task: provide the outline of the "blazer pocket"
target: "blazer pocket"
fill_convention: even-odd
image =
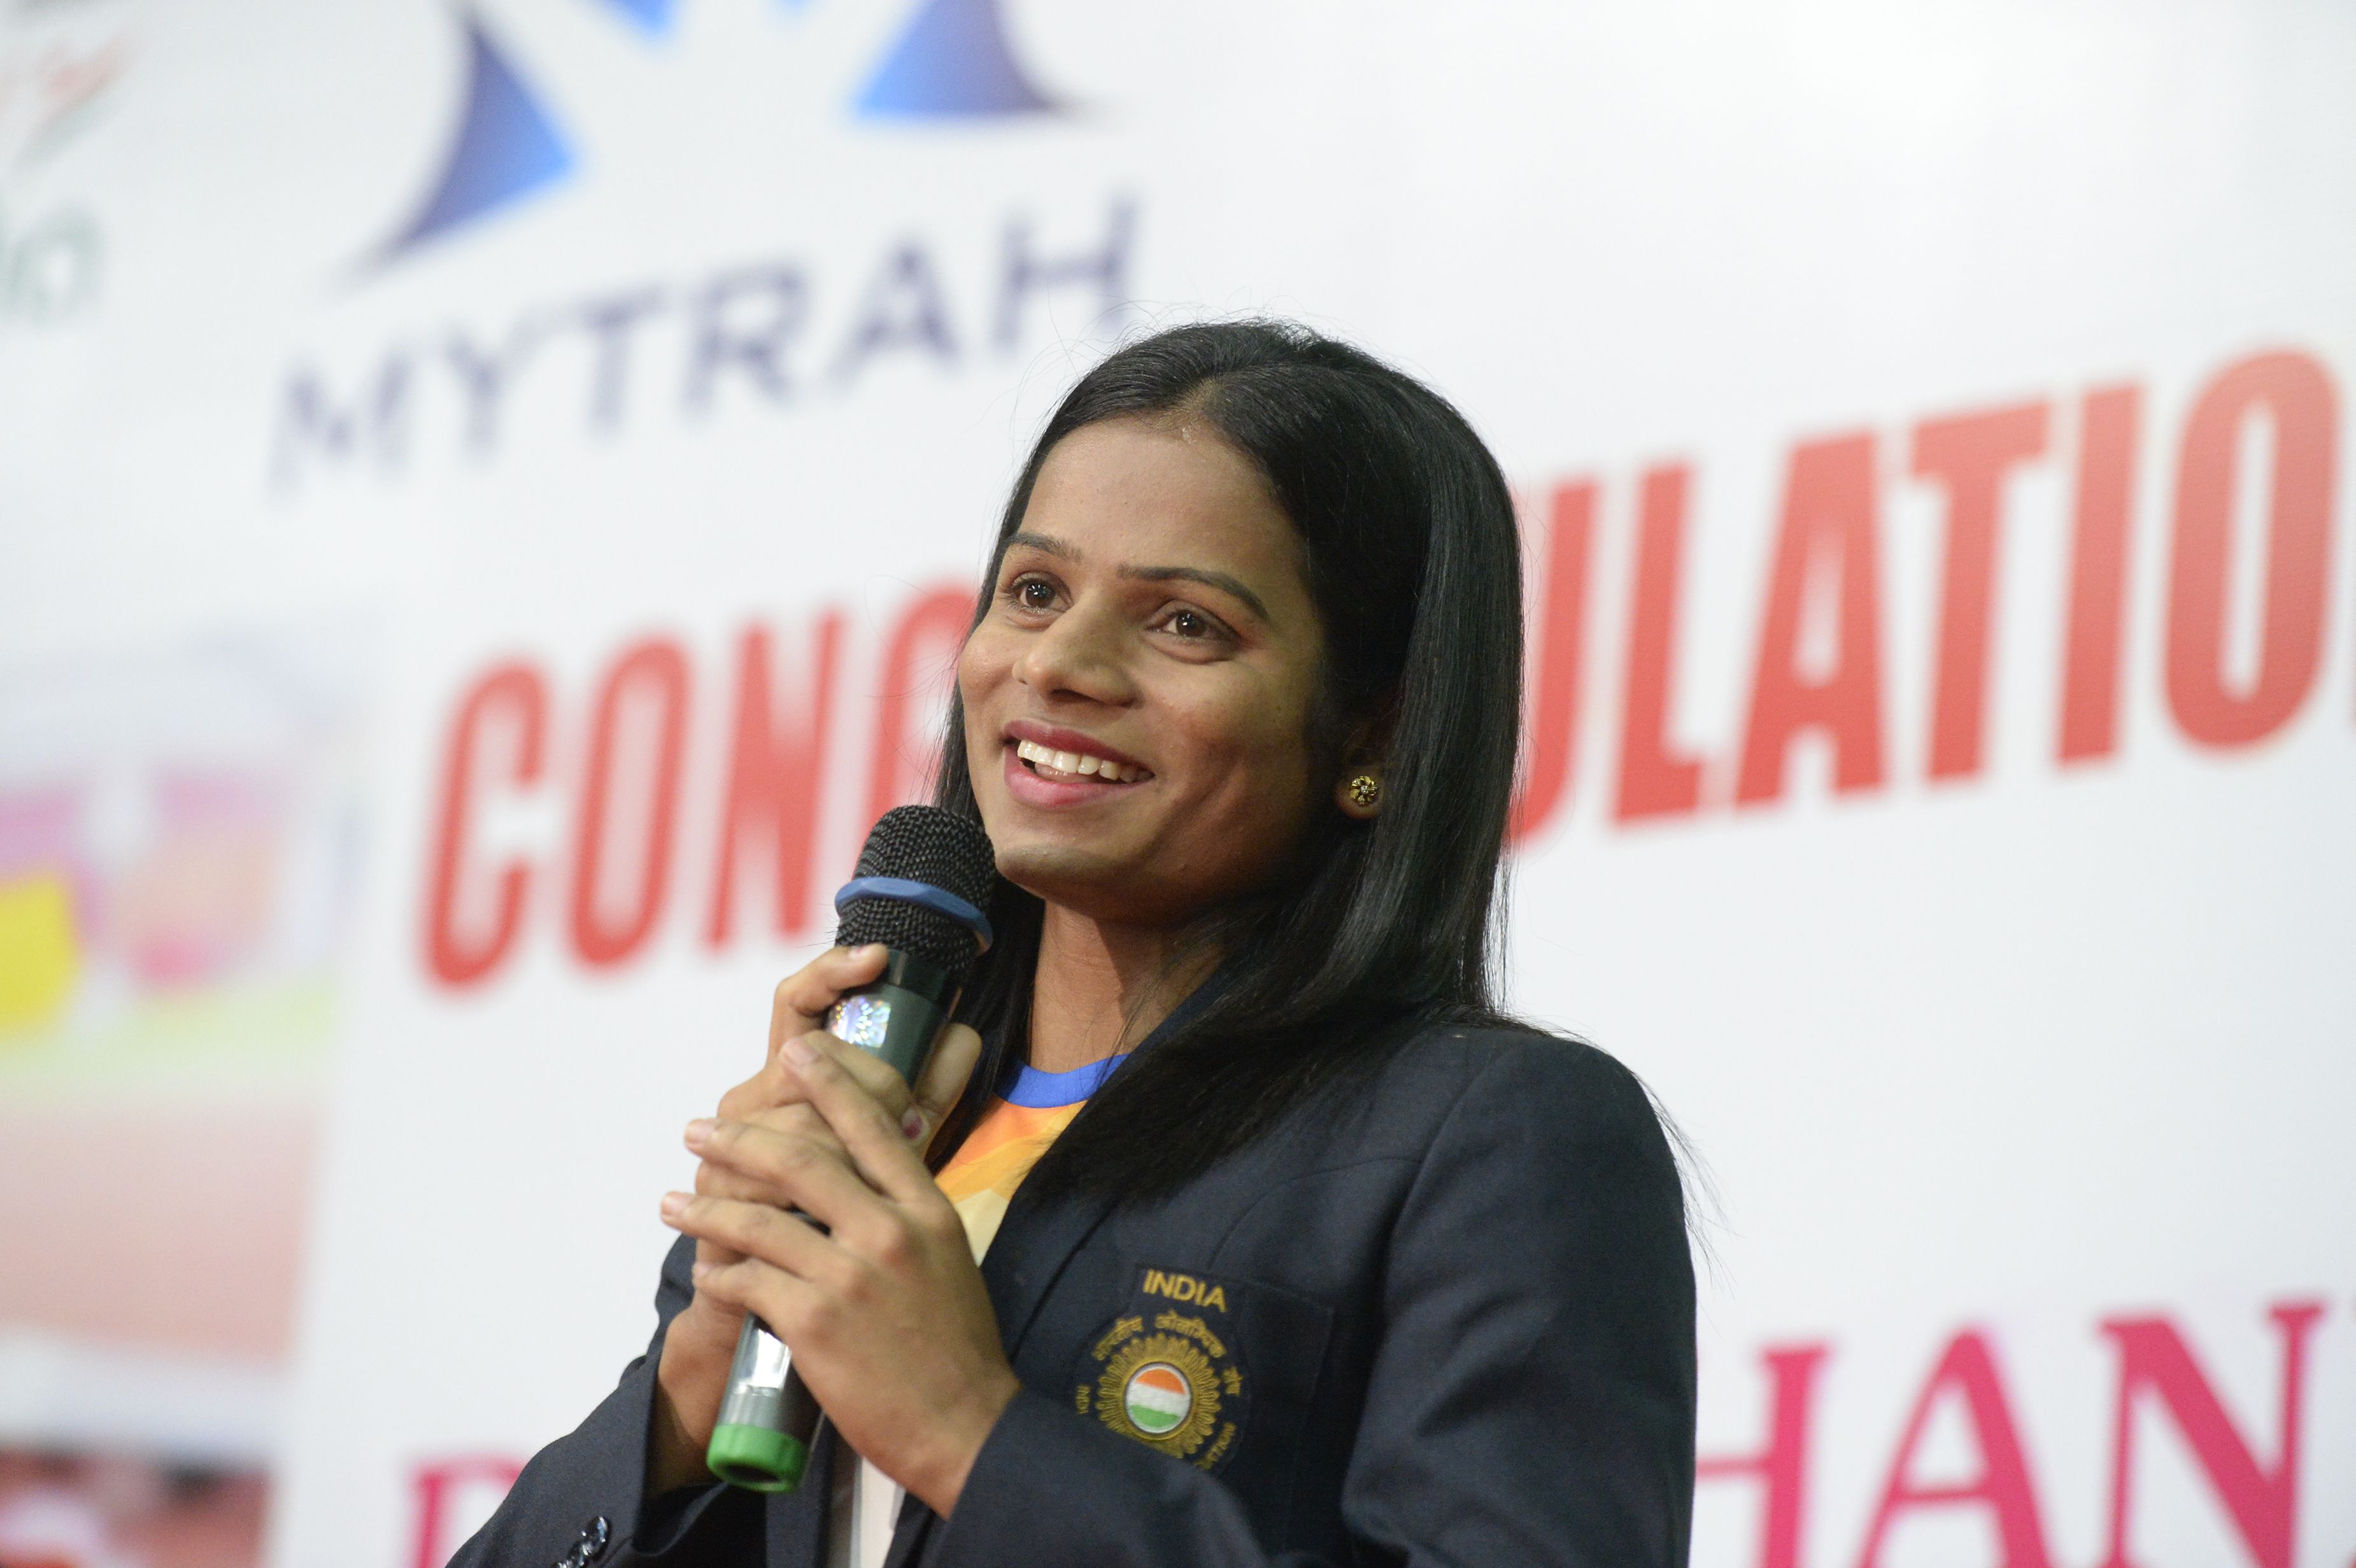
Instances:
[[[1226,1479],[1271,1525],[1288,1498],[1332,1323],[1332,1309],[1283,1288],[1250,1280],[1128,1260],[1127,1290],[1117,1309],[1075,1358],[1071,1384],[1074,1407],[1120,1435]]]

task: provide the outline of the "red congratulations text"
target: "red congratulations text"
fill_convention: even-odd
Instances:
[[[2131,615],[2157,614],[2165,707],[2182,740],[2204,752],[2250,748],[2281,732],[2308,706],[2321,674],[2329,619],[2340,410],[2333,377],[2312,354],[2278,348],[2232,361],[2200,387],[2175,430],[2152,432],[2143,388],[2130,382],[1795,442],[1783,465],[1736,734],[1714,757],[1672,737],[1694,463],[1665,462],[1633,475],[1619,698],[1601,818],[1615,827],[1755,812],[1792,795],[1793,758],[1807,747],[1826,755],[1835,798],[1867,797],[1903,782],[1954,784],[1988,771],[1993,653],[2011,481],[2038,464],[2061,465],[2070,496],[2051,767],[2081,767],[2121,753]],[[806,937],[828,913],[819,895],[846,868],[823,862],[822,809],[863,801],[868,818],[921,792],[948,667],[972,611],[973,589],[960,582],[916,592],[867,645],[837,606],[789,626],[756,620],[707,650],[664,634],[631,639],[579,678],[525,656],[497,661],[457,691],[442,740],[423,884],[422,959],[438,983],[463,990],[494,977],[537,923],[590,969],[626,965],[673,921],[716,951],[757,930]],[[1575,475],[1525,491],[1530,657],[1523,777],[1513,835],[1526,842],[1565,817],[1591,720],[1586,693],[1601,574],[1596,567],[1603,481]],[[1944,513],[1927,650],[1927,744],[1919,757],[1893,756],[1885,525],[1895,485],[1919,486]],[[567,824],[560,848],[500,847],[484,824],[519,801],[553,805]],[[2130,561],[2156,548],[2166,557],[2158,603],[2132,603]],[[2136,496],[2146,443],[2173,445],[2168,493]],[[739,906],[757,900],[766,919],[740,923]]]

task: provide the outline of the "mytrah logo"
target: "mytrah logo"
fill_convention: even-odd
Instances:
[[[599,166],[613,214],[584,214],[570,235],[514,236],[544,263],[529,269],[411,269],[395,321],[295,353],[279,379],[266,429],[265,482],[281,495],[316,483],[392,480],[454,464],[473,470],[514,457],[564,462],[584,440],[607,448],[652,425],[711,429],[894,389],[984,376],[991,386],[1042,351],[1118,336],[1131,321],[1143,204],[1106,139],[1076,137],[1045,160],[1020,136],[956,161],[936,156],[959,133],[1032,121],[1080,127],[1017,60],[997,0],[744,0],[692,11],[685,0],[534,0],[534,43],[518,50],[487,4],[461,10],[466,76],[445,152],[412,217],[368,252],[373,274]],[[764,91],[779,72],[825,85],[729,108],[799,123],[931,127],[943,134],[840,149],[839,165],[875,156],[863,181],[813,179],[802,202],[734,198],[796,167],[721,124],[680,112],[680,99]],[[627,188],[654,171],[691,165],[716,196],[698,208],[695,248],[635,244],[656,225]],[[658,48],[671,57],[646,100],[586,86],[579,57],[618,53],[634,64]],[[745,64],[741,50],[774,28],[775,58]],[[584,228],[616,243],[583,244]]]
[[[574,142],[521,67],[471,9],[460,16],[467,45],[467,80],[456,129],[438,176],[412,217],[382,249],[382,259],[392,258],[434,238],[475,222],[566,180],[582,164]],[[849,100],[853,118],[877,120],[995,118],[1052,112],[1055,106],[1029,80],[1008,43],[998,0],[924,0]],[[682,0],[580,0],[611,12],[618,23],[648,40],[659,40],[676,30]],[[780,12],[799,11],[817,0],[772,0]]]

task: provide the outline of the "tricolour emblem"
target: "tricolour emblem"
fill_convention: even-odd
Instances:
[[[1083,1414],[1092,1413],[1114,1431],[1209,1470],[1228,1455],[1239,1433],[1245,1380],[1222,1337],[1200,1316],[1148,1308],[1118,1317],[1087,1351],[1093,1375],[1075,1389],[1075,1407]]]
[[[1130,1424],[1148,1437],[1166,1436],[1194,1413],[1193,1386],[1183,1371],[1167,1362],[1156,1361],[1141,1367],[1129,1376],[1123,1390],[1124,1411]]]

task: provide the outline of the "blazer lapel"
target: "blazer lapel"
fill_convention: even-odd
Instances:
[[[1113,1194],[1086,1193],[1038,1205],[1024,1201],[1030,1194],[1019,1189],[981,1266],[1003,1344],[1011,1360],[1020,1349],[1047,1293],[1067,1262],[1107,1217],[1116,1202]]]
[[[1048,1203],[1028,1204],[1019,1189],[980,1266],[1008,1357],[1013,1359],[1050,1288],[1070,1258],[1109,1213],[1116,1200],[1110,1195],[1090,1194]],[[937,1518],[912,1494],[905,1501],[884,1568],[905,1568],[916,1562]]]
[[[1027,1183],[1017,1189],[980,1266],[1009,1360],[1014,1360],[1050,1289],[1070,1259],[1116,1206],[1116,1195],[1093,1191],[1045,1201]],[[918,1558],[937,1516],[911,1495],[903,1509],[884,1568],[906,1568]],[[1218,971],[1196,988],[1137,1049],[1141,1052],[1201,1011],[1226,987],[1226,973]]]
[[[1027,1183],[1018,1189],[980,1266],[1009,1359],[1018,1350],[1044,1296],[1069,1258],[1101,1223],[1117,1201],[1114,1195],[1094,1191],[1048,1201],[1036,1199],[1034,1189]],[[1135,1055],[1144,1055],[1170,1034],[1196,1017],[1226,987],[1230,976],[1225,965],[1191,992],[1138,1046]]]

